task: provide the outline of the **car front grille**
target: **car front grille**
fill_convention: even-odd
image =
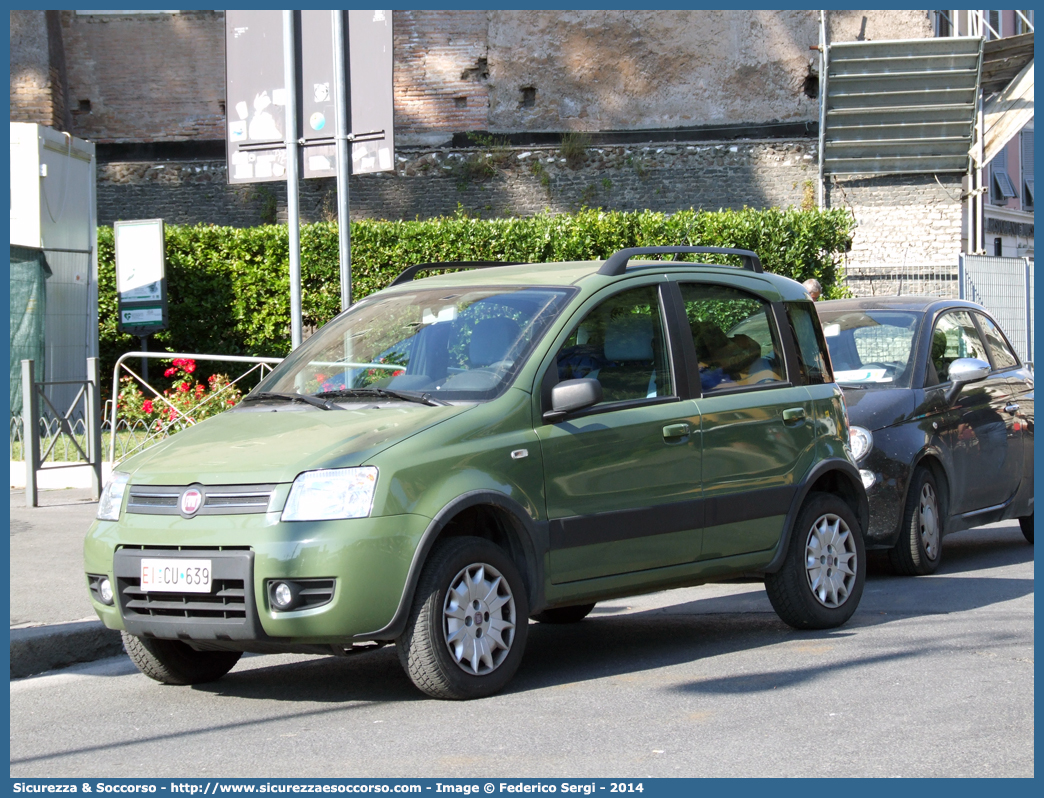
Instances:
[[[244,581],[240,579],[229,579],[215,580],[211,594],[187,593],[148,593],[140,589],[140,578],[128,577],[120,581],[121,605],[125,613],[153,617],[200,618],[211,619],[246,619],[245,588]]]
[[[181,515],[179,503],[182,493],[190,487],[198,489],[203,496],[203,502],[194,516],[266,513],[275,485],[271,484],[252,485],[180,486],[130,485],[127,507],[127,513],[157,515]]]

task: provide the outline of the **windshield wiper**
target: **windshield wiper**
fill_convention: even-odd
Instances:
[[[320,392],[314,396],[319,397],[358,396],[370,396],[375,395],[381,397],[394,398],[402,400],[424,404],[430,406],[443,406],[449,403],[432,398],[428,393],[415,394],[397,391],[385,388],[371,387],[364,388],[342,389]]]
[[[328,400],[311,395],[303,394],[275,392],[262,392],[250,394],[246,397],[244,397],[244,401],[271,399],[282,399],[292,401],[300,401],[324,410],[340,410],[344,409]]]

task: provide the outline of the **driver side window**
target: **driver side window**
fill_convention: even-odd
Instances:
[[[953,361],[962,358],[976,358],[989,364],[989,358],[970,314],[964,311],[953,311],[945,314],[938,319],[932,334],[930,353],[925,383],[926,387],[950,380],[948,374],[950,365]]]
[[[616,294],[595,307],[572,331],[557,355],[558,381],[585,378],[598,379],[604,392],[601,404],[624,401],[669,396],[674,393],[658,295],[657,286],[643,286]]]

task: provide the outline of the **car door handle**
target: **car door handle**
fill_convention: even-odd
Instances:
[[[1019,405],[1014,403],[1006,405],[1004,409],[1006,412],[1014,414],[1019,410]]]
[[[666,439],[678,438],[687,436],[690,432],[690,426],[686,423],[680,423],[664,426],[662,430],[663,437]]]
[[[801,407],[797,407],[784,410],[782,416],[784,424],[795,425],[804,421],[806,417],[806,413],[805,409]]]

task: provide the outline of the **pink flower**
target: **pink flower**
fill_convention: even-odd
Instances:
[[[170,377],[177,373],[176,372],[177,370],[173,367],[172,367],[165,370],[164,375],[166,377]]]
[[[327,379],[327,375],[319,373],[316,373],[315,378],[317,381],[321,382],[325,382]]]
[[[234,405],[235,404],[235,400],[233,399],[228,399],[226,402],[226,404],[230,405]]]
[[[153,402],[150,400],[145,400],[142,406],[143,412],[151,414],[153,411]]]
[[[196,365],[195,361],[188,360],[185,361],[184,370],[188,373],[193,373],[196,369]]]
[[[181,392],[188,392],[190,389],[190,385],[187,381],[180,383],[178,390]]]

